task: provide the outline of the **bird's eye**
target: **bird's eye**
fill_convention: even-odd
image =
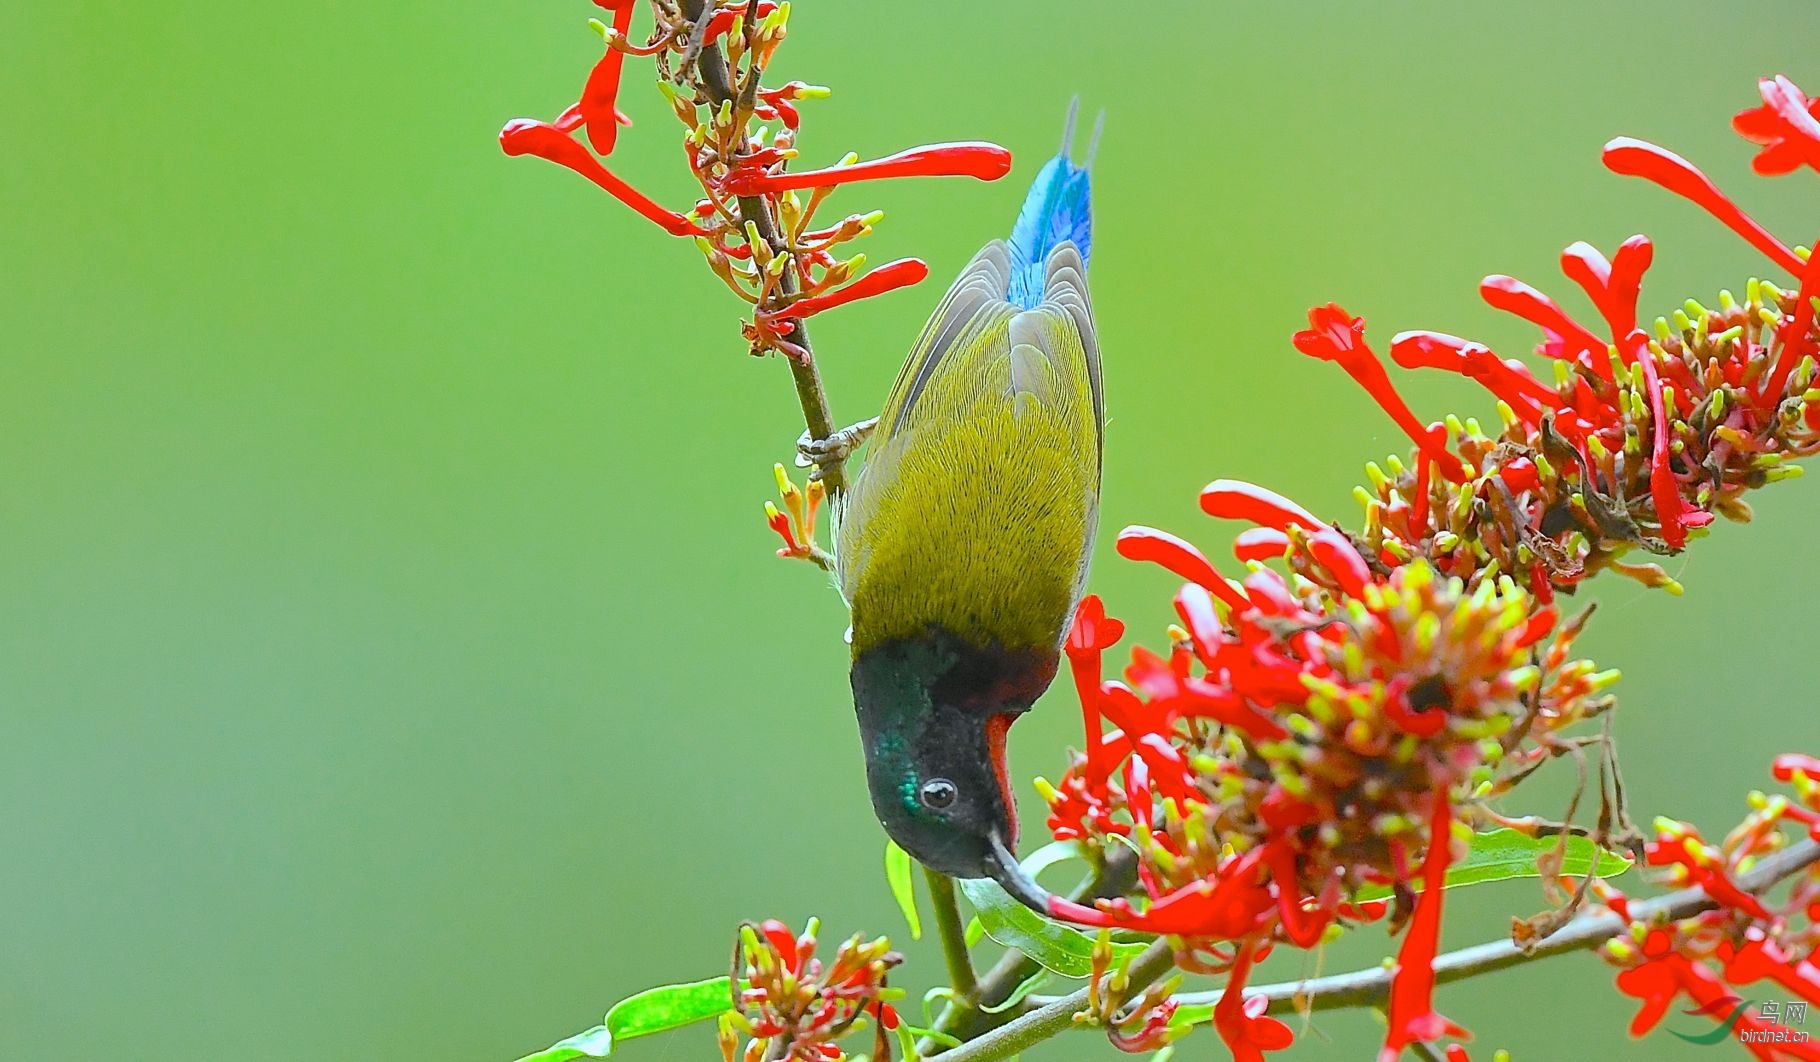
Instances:
[[[946,809],[954,803],[958,794],[956,786],[946,778],[934,778],[926,782],[920,787],[919,794],[921,801],[926,807],[936,810]]]

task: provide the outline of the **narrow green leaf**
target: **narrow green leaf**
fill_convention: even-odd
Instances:
[[[1038,970],[1019,984],[1003,1001],[995,1005],[983,1005],[978,1009],[987,1014],[998,1014],[1017,1006],[1030,994],[1047,982],[1050,976],[1048,970]]]
[[[1540,877],[1536,860],[1560,843],[1561,838],[1534,838],[1507,827],[1475,834],[1468,856],[1448,869],[1444,887],[1449,888],[1503,880]],[[1603,878],[1617,877],[1631,868],[1630,858],[1599,848],[1586,837],[1568,836],[1561,873],[1577,877],[1591,873]],[[1390,887],[1371,885],[1360,889],[1353,899],[1361,901],[1389,898],[1393,891]],[[1419,889],[1420,881],[1411,884]]]
[[[885,852],[885,869],[889,886],[905,918],[913,939],[920,939],[921,934],[920,919],[914,889],[913,863],[910,856],[893,841],[888,840]]]
[[[612,1036],[606,1026],[600,1025],[564,1040],[540,1052],[522,1057],[518,1062],[570,1062],[577,1059],[595,1059],[607,1057],[611,1052]]]
[[[694,983],[669,985],[640,992],[615,1004],[606,1017],[606,1026],[615,1041],[663,1032],[717,1016],[733,1009],[729,978],[723,976]]]
[[[521,1058],[518,1062],[570,1062],[577,1059],[607,1058],[618,1041],[659,1033],[718,1016],[732,1009],[729,977],[725,976],[704,981],[656,987],[636,994],[618,1002],[607,1012],[605,1024],[564,1040],[541,1052]]]
[[[984,927],[977,916],[969,920],[964,933],[965,946],[970,950],[977,946],[980,940],[984,935]]]

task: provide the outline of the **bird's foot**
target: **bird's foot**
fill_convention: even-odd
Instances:
[[[807,430],[798,438],[795,463],[798,468],[815,468],[818,472],[825,467],[843,462],[873,433],[878,424],[878,418],[874,417],[841,429],[822,439],[814,439]]]

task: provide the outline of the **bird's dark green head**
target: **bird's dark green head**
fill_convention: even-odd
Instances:
[[[1012,721],[1028,708],[1053,678],[1058,661],[1055,652],[974,646],[938,628],[925,635],[882,643],[856,656],[851,676],[872,802],[883,827],[896,843],[925,866],[957,878],[994,877],[1016,898],[1042,912],[1049,896],[1023,874],[1015,860],[1016,815],[1005,759],[1005,735]]]

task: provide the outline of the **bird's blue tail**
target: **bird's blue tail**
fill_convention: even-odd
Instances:
[[[1009,298],[1014,304],[1030,309],[1041,302],[1044,290],[1044,265],[1049,255],[1064,241],[1073,241],[1085,265],[1089,259],[1091,239],[1090,165],[1101,127],[1097,121],[1085,164],[1077,165],[1069,158],[1078,101],[1071,105],[1060,153],[1046,163],[1033,182],[1016,221],[1009,242],[1012,261]]]

